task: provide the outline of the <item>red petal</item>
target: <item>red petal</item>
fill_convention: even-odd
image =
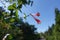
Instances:
[[[39,19],[35,18],[34,18],[39,25],[41,22]]]
[[[34,15],[36,16],[40,16],[40,13],[39,12]]]

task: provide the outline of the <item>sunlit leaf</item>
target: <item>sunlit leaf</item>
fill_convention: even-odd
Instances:
[[[11,2],[12,2],[12,0],[8,0]]]
[[[18,10],[17,8],[15,14],[16,18],[18,18]]]
[[[16,8],[16,3],[15,4],[14,2],[13,7]]]
[[[15,9],[11,4],[9,7],[8,5],[8,10],[14,10]]]
[[[12,40],[13,36],[12,38],[12,35],[9,35],[8,38],[10,40]]]
[[[16,20],[12,18],[11,17],[10,22],[14,22]]]

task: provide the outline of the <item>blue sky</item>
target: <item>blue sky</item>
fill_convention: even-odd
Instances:
[[[23,6],[22,11],[26,13],[28,15],[30,13],[35,14],[33,13],[40,12],[41,17],[40,15],[40,17],[36,17],[41,20],[41,24],[37,24],[35,20],[30,16],[28,17],[26,21],[30,24],[36,25],[34,26],[36,27],[38,32],[46,32],[44,31],[48,30],[49,26],[51,26],[54,22],[55,24],[55,11],[54,13],[55,8],[56,8],[60,9],[60,0],[33,0],[34,2],[32,7],[30,6],[25,6],[27,7]]]
[[[28,24],[31,24],[35,25],[35,27],[36,27],[38,32],[46,32],[44,31],[48,30],[49,26],[51,26],[54,22],[55,24],[55,11],[54,13],[55,8],[56,8],[60,9],[60,0],[33,0],[34,2],[32,7],[27,5],[26,8],[24,5],[21,10],[22,10],[22,12],[27,14],[28,15],[30,13],[34,14],[35,13],[40,12],[40,17],[35,17],[41,20],[41,24],[37,24],[36,21],[30,16],[26,18],[28,19],[23,21],[30,23]],[[24,15],[19,12],[20,17],[22,14],[22,16]],[[1,4],[0,2],[0,6],[3,6]],[[8,5],[7,3],[6,5]]]

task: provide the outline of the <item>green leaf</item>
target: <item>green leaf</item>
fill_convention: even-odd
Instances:
[[[15,4],[14,2],[13,7],[16,8],[16,3]]]
[[[21,5],[22,3],[22,1],[20,0],[18,0],[18,5]]]
[[[18,18],[18,10],[17,8],[15,14],[16,18]]]
[[[9,35],[8,38],[10,40],[12,40],[13,36],[12,38],[12,35]]]
[[[12,18],[11,17],[10,22],[14,22],[16,20]]]
[[[11,2],[12,2],[12,0],[8,0]]]
[[[15,9],[11,4],[9,7],[8,5],[8,10],[14,10]]]

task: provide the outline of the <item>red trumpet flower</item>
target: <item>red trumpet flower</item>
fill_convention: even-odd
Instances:
[[[34,15],[30,14],[35,20],[39,25],[41,22],[40,20],[34,17]]]

